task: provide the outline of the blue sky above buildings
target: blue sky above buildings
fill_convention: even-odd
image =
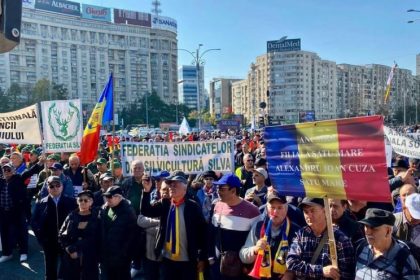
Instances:
[[[178,23],[178,47],[194,51],[199,43],[203,44],[202,50],[210,48],[222,48],[217,52],[211,52],[205,55],[205,68],[206,88],[211,77],[224,76],[244,78],[254,57],[266,53],[266,41],[278,39],[283,36],[290,38],[301,38],[302,50],[315,52],[323,59],[344,63],[361,65],[375,63],[391,66],[395,60],[400,67],[412,70],[415,75],[415,55],[420,52],[420,20],[410,25],[406,21],[420,18],[420,13],[406,13],[408,9],[420,9],[420,1],[410,0],[297,0],[293,1],[277,0],[161,0],[162,15],[174,18]],[[152,10],[152,0],[78,0],[83,3],[148,12]],[[192,58],[188,53],[179,51],[179,65],[192,63]]]

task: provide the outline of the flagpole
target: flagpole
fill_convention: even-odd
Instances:
[[[331,212],[330,210],[328,197],[323,198],[324,202],[324,206],[326,219],[327,223],[328,243],[330,251],[330,256],[331,262],[333,267],[338,268],[338,258],[337,254],[336,243],[334,235],[332,220]]]
[[[111,71],[112,77],[112,101],[113,99],[112,106],[112,142],[111,163],[111,174],[113,177],[114,165],[114,153],[115,145],[114,147],[115,128],[114,109],[115,105],[114,98],[114,77],[112,72]]]

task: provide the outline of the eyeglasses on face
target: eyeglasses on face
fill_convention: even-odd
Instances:
[[[88,198],[82,199],[84,198],[78,198],[77,201],[80,202],[88,203],[89,201],[89,199]]]
[[[6,168],[2,170],[4,171],[2,172],[11,172],[12,170],[8,168]]]
[[[106,195],[105,198],[108,199],[112,199],[113,197],[113,195]]]

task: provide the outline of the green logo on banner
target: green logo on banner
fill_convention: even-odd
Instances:
[[[80,112],[78,107],[71,102],[70,101],[68,110],[64,109],[65,110],[61,111],[56,107],[56,103],[54,103],[49,107],[48,112],[48,123],[51,130],[54,136],[58,139],[62,141],[69,141],[74,139],[77,135],[79,131],[81,120]]]

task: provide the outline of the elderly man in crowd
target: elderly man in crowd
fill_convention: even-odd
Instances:
[[[416,260],[419,260],[420,252],[420,194],[416,193],[414,186],[410,185],[405,185],[400,189],[405,193],[411,192],[412,193],[402,199],[402,204],[403,208],[402,212],[396,213],[393,215],[395,216],[394,233],[397,238],[409,244],[412,251]]]
[[[4,262],[10,260],[12,257],[12,252],[15,245],[13,240],[17,240],[20,252],[20,261],[22,262],[27,260],[28,248],[28,229],[27,212],[29,203],[26,191],[26,186],[24,182],[33,175],[37,173],[42,169],[42,165],[45,160],[42,156],[38,165],[36,164],[21,174],[17,174],[14,165],[10,163],[2,164],[2,171],[4,177],[0,179],[0,235],[3,248],[2,252],[3,256],[0,258],[0,262]]]
[[[197,271],[203,271],[205,262],[207,258],[207,225],[203,216],[199,205],[193,200],[186,198],[187,188],[187,180],[185,175],[181,170],[173,173],[165,180],[165,184],[169,186],[169,191],[171,200],[163,199],[152,205],[150,203],[150,193],[152,186],[151,182],[143,182],[144,186],[144,191],[141,206],[141,213],[146,216],[151,217],[160,217],[160,225],[157,237],[155,252],[157,258],[161,253],[163,257],[162,266],[162,279],[167,280],[185,280],[196,279],[197,275]]]
[[[93,175],[89,169],[81,167],[79,157],[76,155],[71,155],[69,158],[69,162],[68,167],[64,169],[63,173],[71,179],[73,186],[75,190],[75,195],[84,190],[88,190],[95,191],[96,188]]]
[[[114,178],[110,174],[106,173],[104,175],[103,173],[99,181],[100,185],[100,189],[94,193],[94,201],[93,205],[96,207],[102,207],[105,203],[106,201],[103,195],[109,188],[113,186]]]
[[[297,279],[350,279],[354,279],[354,252],[352,244],[349,238],[336,228],[334,230],[334,235],[336,242],[338,267],[334,267],[331,263],[331,259],[327,239],[328,241],[327,225],[323,199],[306,197],[302,201],[299,206],[303,211],[308,226],[304,227],[298,231],[290,248],[287,260],[287,264],[288,270],[293,271]]]
[[[51,172],[51,176],[55,176],[59,177],[63,186],[63,195],[70,197],[75,197],[75,191],[73,187],[73,184],[70,178],[63,173],[63,167],[61,163],[56,162],[52,164],[49,168]],[[39,196],[41,199],[45,197],[49,194],[48,189],[48,184],[49,183],[45,182],[39,193]]]
[[[357,260],[356,267],[356,275],[355,279],[420,279],[420,273],[418,265],[415,259],[406,245],[392,236],[393,226],[395,222],[395,217],[391,212],[375,208],[369,208],[366,212],[365,218],[359,221],[365,228],[366,239],[357,246],[356,251],[356,256]]]
[[[266,217],[253,225],[245,243],[239,254],[242,262],[246,264],[250,264],[254,263],[260,250],[265,250],[268,245],[271,253],[270,271],[272,275],[272,279],[277,279],[286,274],[286,259],[289,247],[296,233],[301,228],[287,217],[288,205],[285,196],[279,195],[277,191],[273,191],[268,195],[266,204],[267,212]],[[290,275],[292,278],[294,273],[289,273]]]
[[[253,203],[258,207],[262,206],[266,203],[267,193],[268,190],[266,184],[265,186],[265,181],[268,177],[268,173],[264,168],[261,167],[257,168],[253,171],[253,180],[255,184],[255,186],[247,190],[245,194],[245,199]]]
[[[364,236],[361,225],[353,218],[350,215],[349,211],[347,211],[347,205],[348,205],[346,200],[333,199],[329,199],[329,205],[331,213],[333,224],[337,226],[345,235],[351,239],[354,245],[360,239],[364,238]]]
[[[130,271],[131,257],[132,252],[131,247],[133,242],[136,224],[136,218],[135,213],[129,202],[125,198],[124,200],[122,189],[118,186],[112,186],[102,195],[106,198],[106,203],[103,210],[102,229],[101,267],[106,279],[111,280],[117,279],[120,280],[127,280],[131,279]]]
[[[74,198],[63,195],[63,186],[60,177],[56,176],[51,176],[47,179],[48,195],[35,204],[31,225],[36,237],[44,252],[45,266],[45,273],[46,279],[58,279],[57,269],[58,265],[58,261],[62,254],[62,249],[58,242],[58,236],[59,230],[68,214],[77,208],[77,204]]]

